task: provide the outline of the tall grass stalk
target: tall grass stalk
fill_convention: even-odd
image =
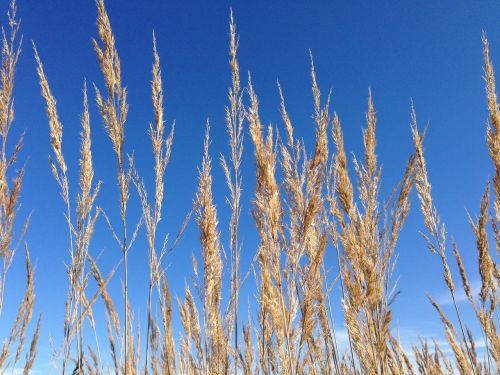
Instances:
[[[228,93],[229,105],[226,109],[226,120],[227,132],[229,137],[230,153],[230,166],[222,154],[220,159],[223,169],[230,194],[227,200],[231,209],[231,218],[229,224],[230,250],[231,266],[231,296],[230,307],[232,310],[229,315],[229,330],[232,331],[234,326],[234,332],[230,332],[234,337],[234,353],[233,357],[234,365],[234,373],[236,374],[238,370],[239,351],[238,332],[238,323],[239,291],[241,282],[239,273],[240,255],[241,248],[238,237],[239,225],[239,220],[241,213],[241,199],[242,187],[241,166],[243,151],[243,126],[245,118],[245,108],[243,102],[243,91],[240,86],[240,77],[239,66],[237,58],[237,51],[239,43],[239,39],[236,33],[236,26],[234,22],[232,10],[230,16],[230,50],[231,86]]]
[[[20,27],[20,21],[17,16],[17,6],[15,0],[11,0],[7,13],[8,27],[2,29],[0,80],[0,137],[1,141],[0,156],[0,319],[4,308],[4,299],[7,281],[7,275],[18,249],[22,245],[30,220],[29,215],[19,227],[18,222],[21,193],[25,171],[25,166],[18,167],[18,159],[23,148],[25,132],[21,133],[11,149],[10,133],[14,120],[14,100],[13,96],[15,73],[21,52],[22,39],[19,35]],[[34,272],[28,245],[24,243],[26,278],[26,286],[10,329],[5,321],[1,322],[7,333],[0,349],[0,372],[4,373],[15,371],[18,365],[25,375],[30,371],[37,355],[37,343],[39,338],[41,314],[39,318],[27,352],[24,365],[19,365],[26,342],[28,328],[33,316],[35,299]]]
[[[128,289],[128,254],[130,247],[127,235],[127,210],[129,198],[129,188],[132,169],[125,170],[124,159],[125,125],[128,113],[127,94],[127,89],[122,86],[121,77],[121,65],[109,19],[103,0],[96,0],[98,14],[97,19],[97,26],[100,42],[93,38],[93,44],[99,62],[107,93],[107,98],[103,97],[100,90],[95,86],[97,103],[106,129],[113,146],[117,160],[120,214],[122,223],[120,245],[123,258],[124,276],[124,306],[123,310],[124,330],[124,343],[123,347],[124,363],[124,374],[131,373],[132,365],[130,360],[133,350],[133,338],[130,331],[130,311]]]

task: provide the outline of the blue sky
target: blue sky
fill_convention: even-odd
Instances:
[[[128,86],[130,108],[126,132],[126,152],[135,152],[138,170],[150,184],[152,159],[147,127],[153,116],[150,97],[153,28],[157,37],[164,81],[166,118],[169,125],[175,118],[176,128],[171,161],[166,174],[166,202],[160,233],[175,235],[194,198],[197,167],[201,161],[204,125],[208,116],[212,126],[212,156],[217,161],[219,153],[228,153],[223,112],[230,78],[228,63],[228,15],[232,6],[240,37],[239,59],[243,76],[250,70],[261,105],[263,121],[282,128],[278,110],[279,100],[276,82],[279,78],[297,134],[311,144],[313,133],[309,49],[313,52],[320,87],[325,95],[332,88],[332,109],[340,114],[347,151],[360,155],[368,86],[372,88],[378,119],[378,155],[383,167],[383,197],[402,175],[407,156],[412,152],[410,125],[410,98],[414,100],[420,125],[430,124],[425,149],[436,204],[450,236],[455,236],[473,279],[477,279],[474,240],[467,221],[466,208],[475,216],[486,180],[493,173],[485,147],[486,113],[484,84],[482,78],[482,29],[490,39],[493,63],[500,68],[500,2],[491,0],[465,1],[346,1],[173,1],[151,0],[140,2],[115,0],[106,2],[122,63],[123,83]],[[36,264],[36,310],[44,314],[38,362],[40,369],[48,363],[49,334],[60,344],[67,281],[64,265],[68,260],[64,207],[46,161],[50,150],[47,121],[36,75],[31,39],[36,43],[64,125],[63,150],[70,166],[69,177],[76,184],[83,79],[103,87],[90,37],[96,37],[95,8],[92,0],[18,0],[18,7],[25,43],[17,71],[15,91],[16,113],[14,136],[24,129],[28,130],[23,157],[28,160],[20,217],[34,211],[27,240]],[[401,293],[394,306],[395,325],[413,341],[420,335],[441,335],[439,319],[426,299],[427,292],[447,303],[439,259],[428,252],[418,232],[424,227],[414,196],[413,208],[399,242],[396,275]],[[96,178],[105,182],[98,203],[115,218],[117,199],[115,157],[95,105],[90,105]],[[253,150],[246,131],[243,172],[244,202],[241,222],[243,245],[242,267],[246,270],[257,246],[256,232],[249,212],[254,180]],[[199,254],[196,227],[191,224],[183,240],[167,260],[169,282],[174,295],[183,296],[183,288],[191,274],[191,253]],[[146,313],[147,259],[143,232],[131,254],[131,298],[142,318]],[[91,252],[102,255],[100,263],[105,271],[121,258],[102,221],[95,234]],[[12,320],[16,298],[24,286],[21,253],[9,273],[3,319]],[[227,247],[227,220],[230,211],[225,203],[226,190],[221,169],[214,161],[214,191],[219,210],[223,243]],[[250,279],[240,300],[253,302],[253,283]],[[131,203],[131,227],[139,215],[137,203]],[[110,289],[120,293],[118,276]],[[181,331],[176,317],[173,332]],[[326,255],[332,262],[333,250]]]

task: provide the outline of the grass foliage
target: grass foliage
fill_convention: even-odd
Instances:
[[[109,215],[95,204],[102,184],[94,178],[88,96],[86,84],[81,119],[81,145],[79,166],[66,164],[63,141],[63,125],[39,53],[33,45],[42,97],[46,104],[51,147],[50,166],[66,209],[68,247],[67,266],[68,284],[62,340],[52,358],[56,371],[63,374],[381,374],[498,374],[500,367],[500,346],[498,304],[500,237],[500,115],[488,42],[484,35],[484,75],[489,116],[486,141],[494,172],[484,189],[477,219],[469,218],[476,245],[481,290],[474,294],[457,243],[450,241],[432,196],[424,152],[425,129],[419,127],[413,106],[410,114],[414,148],[388,203],[379,198],[382,175],[376,152],[376,110],[369,90],[363,141],[365,154],[348,161],[339,116],[330,110],[330,95],[321,95],[311,55],[314,136],[314,148],[307,151],[304,142],[294,136],[294,127],[281,92],[282,135],[278,137],[276,128],[263,125],[259,111],[259,99],[250,79],[243,85],[237,60],[238,38],[232,14],[230,19],[229,64],[231,78],[226,107],[228,154],[218,158],[227,184],[227,199],[231,212],[228,229],[220,227],[212,186],[213,162],[210,149],[210,126],[207,121],[204,148],[192,212],[187,215],[176,242],[192,217],[199,229],[200,255],[193,259],[192,280],[173,302],[164,265],[167,243],[156,234],[163,215],[165,173],[174,140],[174,126],[165,126],[160,58],[153,36],[151,95],[154,118],[149,128],[153,157],[154,185],[149,190],[134,165],[134,158],[124,153],[128,109],[127,90],[122,84],[119,53],[103,0],[97,0],[97,38],[92,41],[102,75],[103,87],[93,86],[93,95],[116,157],[118,192],[115,208],[117,215]],[[2,38],[0,104],[0,315],[9,268],[20,245],[25,248],[26,286],[14,323],[0,351],[0,368],[3,373],[22,366],[28,374],[36,358],[40,323],[32,322],[35,282],[28,248],[22,240],[30,219],[20,224],[18,210],[24,170],[17,160],[23,144],[23,137],[13,143],[8,137],[14,116],[13,96],[14,74],[20,51],[19,24],[14,0],[9,9],[9,24]],[[442,266],[443,280],[453,301],[454,313],[448,317],[436,301],[429,298],[440,319],[451,354],[447,355],[437,341],[415,343],[410,354],[394,334],[392,305],[397,295],[394,279],[397,241],[409,212],[413,190],[418,196],[425,242]],[[251,210],[259,238],[258,249],[251,249],[241,243],[239,221],[242,208],[242,175],[243,137],[250,136],[255,164],[255,182]],[[147,331],[141,335],[134,327],[134,312],[142,307],[129,304],[128,256],[147,257],[149,264],[149,287],[147,291]],[[102,272],[91,246],[95,225],[108,227],[122,260],[107,275]],[[248,318],[239,317],[241,284],[253,276],[257,298],[250,302]],[[478,322],[464,322],[457,304],[457,292],[462,288]],[[342,318],[348,333],[348,346],[340,347],[332,317]],[[479,355],[469,324],[480,326],[486,346],[484,355]],[[131,222],[126,212],[131,198],[139,200],[142,216],[137,223]],[[335,251],[335,287],[323,261],[327,251]],[[108,293],[109,281],[118,275],[123,279],[123,296]],[[183,337],[176,341],[172,328],[172,311],[179,311]],[[78,191],[69,191],[68,170],[79,168]],[[251,269],[240,269],[240,252],[254,253]],[[94,318],[95,301],[102,299],[106,321]],[[97,334],[89,335],[89,327],[95,332],[107,332],[107,344],[96,345]],[[456,286],[449,262],[456,262],[461,284]],[[221,233],[228,233],[229,250],[227,256],[221,246]],[[148,253],[130,252],[138,239]],[[333,310],[331,298],[341,298],[341,310]],[[223,287],[230,290],[228,303],[222,301]],[[32,338],[25,336],[30,324],[36,327]],[[122,298],[124,309],[117,310],[114,303]],[[142,227],[147,236],[136,237]]]

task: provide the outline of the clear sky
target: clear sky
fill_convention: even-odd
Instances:
[[[476,215],[485,183],[492,172],[485,144],[487,115],[482,70],[482,29],[490,39],[493,63],[500,70],[500,2],[495,0],[457,1],[193,1],[150,0],[146,1],[107,0],[107,7],[121,59],[123,82],[128,87],[130,108],[126,131],[126,152],[135,152],[138,170],[151,187],[152,154],[146,128],[153,117],[150,96],[153,28],[156,33],[163,71],[167,125],[175,119],[176,127],[171,161],[166,174],[166,202],[159,233],[174,237],[195,196],[197,168],[201,161],[204,125],[208,116],[212,124],[214,189],[224,246],[228,248],[226,189],[217,156],[228,153],[224,114],[230,77],[228,62],[228,19],[232,6],[240,38],[239,58],[243,81],[250,70],[261,105],[263,120],[283,129],[278,110],[279,98],[276,83],[279,78],[297,133],[311,146],[313,133],[309,49],[313,53],[321,91],[333,90],[332,107],[341,118],[347,150],[360,155],[368,86],[372,89],[378,120],[378,155],[383,167],[383,197],[399,179],[412,148],[410,126],[410,99],[414,100],[420,125],[430,124],[425,148],[435,201],[449,234],[456,238],[473,280],[477,279],[474,242],[465,209]],[[26,238],[36,265],[36,311],[44,313],[37,368],[47,368],[50,336],[60,345],[67,280],[64,263],[68,261],[67,231],[63,215],[64,207],[47,162],[50,146],[46,116],[37,80],[31,41],[36,43],[64,125],[63,150],[70,166],[69,176],[76,189],[83,80],[104,86],[90,38],[96,36],[96,10],[92,0],[17,0],[25,43],[17,71],[15,90],[16,116],[14,135],[27,129],[26,146],[22,155],[28,162],[19,217],[34,213]],[[415,194],[413,207],[397,248],[399,258],[396,272],[401,293],[394,306],[394,327],[399,329],[405,345],[421,336],[442,335],[437,315],[426,299],[427,292],[446,304],[446,292],[438,257],[430,254],[418,232],[424,229]],[[110,213],[112,220],[117,218],[116,168],[114,154],[90,92],[93,153],[97,178],[104,182],[98,203]],[[253,151],[246,128],[243,174],[244,198],[241,225],[243,244],[242,268],[246,270],[258,244],[250,212],[254,181]],[[180,244],[169,257],[167,275],[173,295],[182,297],[184,284],[191,278],[191,254],[200,255],[196,228],[192,223]],[[131,300],[141,318],[146,318],[147,262],[145,236],[142,231],[130,255]],[[24,283],[23,261],[20,252],[8,276],[2,326],[11,321]],[[102,253],[100,263],[105,271],[120,259],[120,254],[101,221],[90,250],[95,255]],[[250,278],[241,297],[243,312],[249,299],[252,304],[254,284]],[[139,215],[137,203],[132,203],[130,222],[132,227]],[[115,277],[111,289],[120,294],[119,277]],[[173,326],[176,335],[181,331],[177,316]],[[334,251],[327,252],[327,262],[333,262]],[[6,1],[0,4],[2,14],[6,11]],[[333,311],[341,322],[341,311]],[[132,202],[138,202],[133,191]]]

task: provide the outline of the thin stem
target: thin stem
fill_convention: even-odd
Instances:
[[[71,212],[69,200],[69,188],[66,173],[63,172],[62,184],[63,193],[63,197],[66,204],[68,226],[68,230],[70,245],[70,251],[72,266],[73,268],[75,254],[74,253],[73,242],[73,238],[71,230]],[[67,357],[69,354],[69,349],[66,345],[65,352],[65,359],[63,362],[63,375],[66,371],[66,365]],[[80,361],[81,355],[80,349],[78,341],[77,342],[78,361]],[[72,293],[74,300],[77,300],[76,293],[74,289],[74,284],[72,287]],[[77,318],[77,334],[80,329],[79,325],[79,321]],[[73,269],[71,271],[73,274]],[[68,345],[68,342],[65,343]],[[69,340],[69,336],[67,339]]]
[[[124,348],[125,363],[125,367],[124,374],[127,375],[128,367],[128,337],[129,333],[128,316],[128,308],[129,304],[128,299],[128,261],[127,238],[126,211],[126,204],[127,198],[125,190],[126,188],[125,184],[128,183],[125,179],[122,162],[120,157],[119,164],[119,181],[121,193],[121,211],[123,230],[123,241],[122,246],[124,266],[124,297],[125,301],[124,312],[124,323],[125,327],[124,331],[125,333],[124,342],[125,350]]]
[[[124,234],[123,241],[124,263],[124,279],[125,277],[124,286],[125,302],[124,313],[125,335],[124,341],[125,345],[125,375],[127,375],[128,363],[128,252],[126,248],[126,226],[124,221]]]
[[[460,313],[459,312],[458,307],[456,301],[454,291],[450,290],[454,306],[456,312],[460,327],[465,346],[466,346],[467,351],[471,365],[472,370],[473,374],[476,374],[476,372],[472,355],[471,351],[467,342]]]
[[[145,362],[145,370],[144,374],[147,375],[148,367],[149,342],[149,337],[151,328],[152,318],[151,314],[152,306],[152,292],[153,286],[151,276],[150,274],[149,292],[148,295],[148,317],[147,326],[146,341]],[[150,257],[150,261],[151,263],[151,259]]]

